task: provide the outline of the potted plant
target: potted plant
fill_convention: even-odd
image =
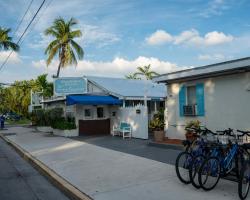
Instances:
[[[193,131],[190,130],[190,128],[200,129],[201,123],[199,120],[194,120],[187,122],[185,126],[186,134],[185,132],[186,139],[192,141],[196,139],[197,139],[197,134]]]
[[[165,123],[164,122],[164,112],[165,111],[161,110],[156,114],[155,113],[153,120],[150,121],[150,125],[149,126],[151,130],[152,128],[154,135],[154,139],[156,142],[160,142],[164,140],[165,135],[164,130]]]

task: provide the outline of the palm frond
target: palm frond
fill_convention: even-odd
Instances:
[[[74,40],[71,40],[71,44],[75,51],[76,51],[77,55],[80,60],[83,59],[84,53],[84,52],[81,46],[77,44]]]
[[[49,55],[46,62],[48,67],[48,65],[49,65],[59,50],[59,45],[57,45],[51,49],[48,50],[48,55]]]
[[[77,37],[81,37],[82,36],[82,32],[80,30],[77,30],[70,32],[70,38],[72,38],[72,39]]]

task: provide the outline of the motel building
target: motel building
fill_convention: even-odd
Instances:
[[[159,109],[165,108],[166,88],[164,84],[158,84],[148,80],[137,80],[117,78],[87,76],[82,77],[68,77],[58,78],[54,80],[54,97],[42,101],[42,106],[46,109],[58,107],[63,108],[65,115],[70,115],[74,117],[76,123],[78,135],[102,135],[111,134],[114,127],[118,127],[121,122],[125,122],[131,125],[132,129],[132,137],[144,139],[148,139],[148,122]]]
[[[229,128],[245,130],[250,130],[250,57],[240,59],[227,61],[210,65],[183,70],[161,75],[155,78],[154,81],[166,84],[168,98],[166,102],[167,117],[166,118],[166,136],[173,139],[185,139],[185,132],[184,128],[186,123],[191,120],[199,120],[202,124],[213,131],[226,129]]]

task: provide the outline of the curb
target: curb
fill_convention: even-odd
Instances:
[[[0,137],[8,144],[15,149],[17,153],[27,161],[33,166],[42,174],[55,186],[61,191],[68,197],[73,200],[93,200],[92,198],[78,189],[66,180],[44,164],[18,145],[10,140],[2,134],[0,134]]]

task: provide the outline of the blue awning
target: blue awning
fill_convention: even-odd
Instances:
[[[122,103],[122,101],[116,98],[111,96],[107,96],[91,95],[70,95],[66,97],[66,104],[69,105],[79,104],[84,105],[121,105]]]

